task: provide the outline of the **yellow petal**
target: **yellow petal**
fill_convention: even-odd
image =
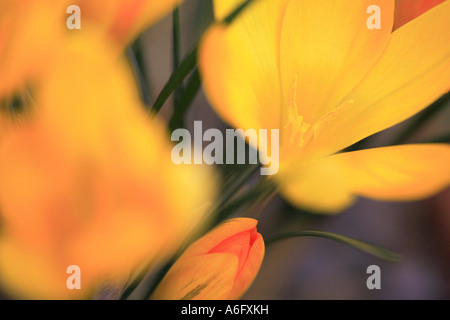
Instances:
[[[151,298],[155,300],[218,300],[227,299],[234,283],[238,262],[236,257],[231,254],[217,253],[215,254],[203,255],[191,257],[187,259],[178,260],[166,275],[157,288]]]
[[[303,117],[305,122],[313,125],[331,111],[336,108],[342,103],[342,99],[357,85],[370,70],[382,53],[388,42],[392,29],[394,10],[394,0],[388,0],[342,0],[338,1],[322,0],[313,1],[290,1],[285,13],[281,35],[281,51],[280,64],[283,95],[283,127],[285,126],[291,109],[296,110],[297,114]],[[366,24],[370,16],[367,11],[371,5],[377,5],[381,10],[381,29],[369,29]]]
[[[248,7],[230,27],[226,27],[217,25],[211,28],[204,37],[199,53],[199,64],[203,79],[203,85],[210,100],[215,109],[228,123],[237,128],[248,129],[270,128],[279,128],[280,87],[278,67],[279,55],[279,37],[283,13],[287,1],[260,0],[255,2]],[[231,7],[241,1],[215,1],[216,13],[219,19],[231,11]]]
[[[406,201],[422,199],[430,196],[438,192],[450,184],[450,146],[443,144],[424,144],[422,145],[406,145],[365,150],[349,153],[344,153],[330,157],[328,161],[336,162],[341,167],[342,173],[345,178],[347,189],[355,194],[375,199],[386,200],[397,200]]]
[[[281,194],[293,205],[299,208],[305,208],[313,212],[324,213],[336,213],[349,206],[354,202],[354,197],[345,187],[345,178],[336,163],[324,160],[304,165],[297,163],[293,164],[288,167],[280,166],[280,171],[275,177],[280,189]]]
[[[120,134],[130,135],[142,128],[144,123],[138,94],[132,74],[122,61],[117,62],[115,58],[108,54],[112,48],[104,41],[100,32],[75,34],[67,40],[64,47],[55,59],[42,82],[37,95],[37,103],[39,107],[36,117],[48,131],[55,130],[58,134],[55,139],[59,138],[63,141],[62,145],[67,148],[72,148],[75,153],[82,151],[103,156],[111,146],[108,142],[110,135],[118,133],[111,130],[111,126],[119,119],[130,119],[122,122],[130,131],[128,132],[123,126]],[[139,129],[134,129],[131,123],[137,121]],[[142,152],[150,152],[143,147]]]
[[[38,253],[31,251],[26,247],[12,241],[0,239],[0,273],[2,276],[2,288],[12,295],[12,298],[27,299],[77,299],[90,293],[88,288],[84,288],[82,281],[81,290],[69,290],[66,285],[67,278],[71,275],[66,273],[67,266],[54,264],[43,252]]]
[[[277,178],[281,186],[282,193],[295,205],[308,208],[315,211],[332,213],[341,211],[351,204],[356,196],[362,196],[374,199],[388,201],[409,201],[422,199],[430,196],[448,186],[450,182],[450,146],[437,144],[406,145],[371,149],[339,154],[303,166],[297,165],[288,169],[284,168],[281,175]]]
[[[366,137],[396,124],[412,116],[423,109],[449,90],[450,84],[450,2],[446,1],[400,28],[393,33],[388,46],[380,59],[364,80],[344,100],[352,100],[353,104],[343,110],[330,121],[311,145],[311,151],[316,154],[330,154],[340,150]]]
[[[15,1],[3,1],[0,1],[0,72],[1,76],[0,87],[0,98],[5,95],[9,95],[21,88],[29,81],[34,81],[38,74],[45,71],[45,69],[50,63],[61,42],[62,28],[65,10],[63,3],[46,0],[38,1],[34,0],[30,1],[19,0]]]
[[[230,14],[240,5],[244,3],[245,0],[214,0],[213,3],[214,15],[216,20],[218,21],[222,21]]]
[[[55,64],[55,71],[51,73],[43,86],[39,101],[42,110],[37,116],[40,126],[60,143],[60,149],[65,152],[72,161],[92,162],[92,174],[101,172],[99,193],[103,198],[100,203],[112,204],[112,208],[105,205],[97,209],[102,212],[115,211],[109,224],[102,223],[106,216],[101,215],[91,221],[92,225],[82,236],[73,249],[81,256],[88,256],[86,252],[91,252],[94,258],[96,250],[101,251],[103,242],[99,241],[85,252],[81,248],[89,243],[91,238],[100,238],[95,228],[102,228],[106,235],[113,236],[115,227],[128,216],[133,214],[135,221],[126,225],[132,229],[140,224],[146,228],[137,228],[133,238],[128,236],[130,246],[135,246],[136,250],[129,250],[124,246],[113,246],[117,249],[122,248],[124,252],[134,252],[141,260],[146,252],[148,258],[162,248],[167,249],[157,253],[166,255],[186,237],[203,217],[201,208],[212,196],[213,186],[207,186],[203,182],[211,179],[210,172],[203,167],[193,166],[177,166],[172,163],[170,155],[171,150],[164,129],[156,119],[150,120],[139,100],[134,81],[129,70],[106,54],[107,50],[95,34],[89,35],[84,34],[68,41],[67,51]],[[146,234],[153,235],[152,241],[148,241]],[[135,244],[145,244],[140,250]],[[114,259],[121,259],[119,255],[115,255]],[[129,230],[123,230],[124,234],[128,234]],[[174,196],[178,201],[172,201]],[[119,197],[121,202],[117,203]]]

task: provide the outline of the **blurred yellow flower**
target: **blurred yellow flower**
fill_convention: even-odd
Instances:
[[[395,30],[413,19],[417,17],[436,6],[447,0],[396,0],[395,3],[396,7],[395,8],[394,31]]]
[[[191,245],[174,264],[154,292],[152,299],[161,300],[229,300],[239,299],[244,294],[255,278],[260,268],[264,255],[264,242],[261,235],[256,230],[257,221],[249,218],[237,218],[224,222]]]
[[[25,85],[32,86],[38,81],[37,77],[43,74],[44,77],[49,65],[65,44],[66,38],[78,33],[97,33],[101,31],[107,41],[115,45],[110,48],[110,55],[117,55],[147,27],[154,23],[173,8],[177,4],[183,1],[179,0],[72,0],[59,1],[49,0],[0,0],[0,73],[2,77],[0,84],[0,98],[6,95],[10,95],[22,89]],[[81,30],[67,30],[66,20],[72,15],[66,12],[69,5],[78,5],[81,12]]]
[[[412,200],[427,197],[449,185],[450,177],[450,147],[444,144],[414,145],[383,148],[338,154],[342,150],[366,137],[397,124],[419,112],[447,91],[450,85],[450,2],[447,1],[392,33],[394,10],[394,0],[315,0],[260,0],[253,3],[231,26],[215,25],[205,35],[199,52],[199,63],[206,92],[215,110],[233,127],[247,129],[280,129],[280,172],[274,177],[283,194],[292,204],[321,212],[337,212],[350,205],[358,195],[381,200]],[[240,1],[214,0],[216,20],[222,20]],[[367,8],[376,4],[381,10],[381,29],[369,29]]]
[[[0,283],[15,296],[36,298],[85,298],[102,280],[125,279],[131,271],[147,262],[159,262],[175,251],[203,218],[202,206],[213,197],[213,183],[210,176],[199,166],[176,166],[171,161],[171,148],[164,130],[155,119],[149,119],[140,103],[133,78],[123,62],[109,55],[109,49],[98,37],[81,34],[70,38],[62,53],[56,58],[36,93],[36,106],[20,125],[5,133],[0,148],[0,187],[1,220],[0,255]],[[71,264],[81,267],[81,290],[70,290],[66,287],[67,269]]]

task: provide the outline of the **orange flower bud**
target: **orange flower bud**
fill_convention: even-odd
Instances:
[[[263,238],[256,230],[257,221],[249,218],[238,218],[226,221],[198,240],[188,248],[170,269],[153,294],[152,299],[167,300],[214,300],[237,299],[243,295],[256,277],[262,262],[265,250]]]
[[[394,25],[394,30],[395,30],[417,17],[441,3],[446,0],[396,0],[395,16]]]

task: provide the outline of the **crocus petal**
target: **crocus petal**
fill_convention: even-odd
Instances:
[[[326,126],[311,145],[316,148],[319,154],[330,154],[340,150],[366,137],[396,124],[412,116],[426,107],[446,92],[450,86],[450,1],[446,1],[392,33],[391,40],[383,55],[365,79],[344,99],[353,101],[352,105],[343,110],[329,121]]]
[[[394,23],[394,30],[395,30],[417,17],[439,4],[446,0],[396,0],[395,16]]]
[[[300,206],[306,206],[314,210],[326,212],[338,212],[352,203],[355,195],[386,201],[408,201],[426,198],[448,186],[450,182],[450,146],[442,144],[424,144],[422,145],[407,145],[370,149],[334,155],[301,168],[292,168],[285,172],[290,174],[281,179],[282,191],[291,202]]]
[[[286,167],[282,165],[279,172],[275,177],[281,193],[288,202],[297,207],[301,208],[305,208],[313,212],[324,213],[337,213],[349,206],[354,202],[354,196],[346,189],[344,184],[345,178],[337,165],[333,162],[321,160],[309,164],[303,165],[298,162],[292,163]]]
[[[248,253],[248,257],[239,273],[235,279],[234,286],[231,292],[229,293],[228,298],[232,300],[239,299],[247,290],[254,280],[259,271],[264,257],[265,251],[265,246],[264,241],[261,234],[257,234],[255,239]]]
[[[336,161],[342,169],[346,180],[347,188],[356,194],[376,199],[387,200],[415,200],[428,197],[448,186],[450,182],[450,146],[443,144],[425,144],[421,145],[406,145],[365,150],[332,156],[328,161]]]
[[[245,0],[213,0],[213,6],[215,19],[218,21],[222,21],[230,14],[240,5],[244,3]]]
[[[155,300],[217,300],[226,299],[232,289],[237,268],[238,260],[234,255],[217,253],[218,254],[203,255],[183,260],[179,260],[169,272],[162,281],[151,298]]]
[[[2,0],[0,3],[0,72],[1,76],[0,87],[0,96],[9,95],[21,88],[28,81],[33,81],[40,72],[44,71],[50,62],[61,40],[62,30],[59,26],[62,25],[65,11],[61,2],[47,1],[49,0],[38,1],[34,0],[30,1],[19,0],[15,1],[8,1]]]
[[[213,26],[204,37],[199,53],[199,65],[202,72],[204,88],[216,111],[230,124],[235,127],[244,129],[279,128],[279,118],[280,94],[278,64],[279,38],[283,12],[287,1],[261,0],[251,4],[230,27],[220,26]],[[230,12],[232,4],[236,4],[243,1],[231,1],[215,0],[217,19],[222,19],[225,14]]]
[[[281,34],[280,53],[280,64],[283,95],[283,128],[286,124],[287,117],[293,111],[303,118],[303,122],[314,125],[322,119],[329,113],[338,109],[343,102],[343,98],[357,85],[370,70],[382,53],[388,42],[392,29],[394,9],[394,0],[365,0],[361,1],[347,0],[333,1],[323,0],[313,1],[290,1],[285,14]],[[368,8],[373,5],[377,5],[381,10],[381,29],[369,29],[366,24],[370,16],[367,12]]]
[[[46,259],[45,256],[29,250],[28,246],[22,246],[16,242],[0,239],[0,273],[2,276],[2,287],[7,290],[14,298],[18,297],[25,298],[47,297],[50,299],[60,299],[63,297],[75,299],[86,293],[83,287],[79,290],[67,290],[66,281],[69,275],[66,273],[67,267],[62,265],[58,269]]]

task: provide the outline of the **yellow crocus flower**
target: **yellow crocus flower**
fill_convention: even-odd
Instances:
[[[0,284],[15,297],[48,299],[87,298],[102,281],[126,279],[130,272],[150,262],[157,263],[171,255],[202,220],[205,203],[211,200],[213,187],[211,177],[200,166],[175,166],[170,159],[171,147],[164,129],[156,119],[150,119],[140,104],[133,77],[124,62],[108,55],[109,47],[93,35],[80,34],[71,38],[61,54],[57,56],[35,95],[36,106],[20,125],[4,133],[0,147],[0,187],[1,223],[0,244]],[[67,269],[71,264],[81,268],[81,289],[70,290],[66,283],[69,276]]]
[[[340,153],[345,148],[371,135],[399,123],[416,114],[445,93],[450,86],[450,2],[446,1],[392,33],[395,0],[256,0],[231,26],[215,25],[205,35],[199,52],[199,62],[206,92],[213,107],[233,127],[247,129],[280,129],[280,171],[274,178],[283,194],[292,204],[321,212],[337,212],[352,204],[357,195],[382,200],[414,200],[429,196],[448,186],[450,179],[450,147],[445,144],[408,145]],[[219,22],[241,1],[214,0],[215,14]],[[367,9],[374,5],[379,6],[381,18],[380,28],[369,28],[367,23],[373,13]]]
[[[256,230],[257,221],[249,218],[235,218],[222,223],[192,244],[173,265],[154,292],[151,298],[158,300],[230,300],[239,299],[246,291],[254,280],[260,268],[264,255],[265,250],[263,238]]]

